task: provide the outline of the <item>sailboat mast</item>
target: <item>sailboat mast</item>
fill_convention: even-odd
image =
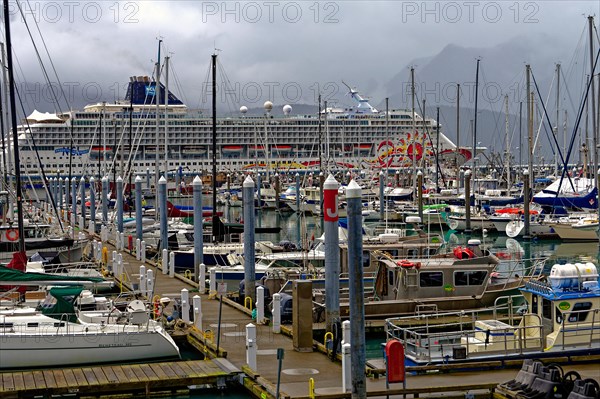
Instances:
[[[510,158],[510,151],[509,128],[509,118],[508,99],[508,95],[505,95],[505,137],[506,145],[505,162],[507,185],[507,194],[510,195],[511,183]]]
[[[212,222],[213,236],[216,240],[215,229],[217,228],[218,218],[216,206],[217,204],[217,190],[216,186],[217,172],[217,150],[216,139],[217,141],[216,126],[216,81],[217,59],[217,54],[212,54],[211,58],[212,82]],[[195,204],[195,206],[201,206],[201,204]]]
[[[412,136],[413,134],[412,141],[412,155],[413,177],[413,186],[414,194],[416,194],[417,186],[417,178],[415,157],[416,153],[415,149],[416,143],[416,134],[415,97],[414,71],[414,67],[411,67],[410,71],[411,73],[411,91],[412,113]]]
[[[155,91],[154,96],[156,108],[155,115],[156,122],[155,143],[155,186],[158,190],[158,181],[160,177],[159,175],[160,155],[159,149],[160,143],[159,131],[160,121],[160,76],[161,72],[160,59],[161,61],[160,54],[162,40],[159,38],[158,49],[158,58],[155,67],[156,78],[155,81]]]
[[[590,62],[591,70],[590,68],[591,84],[592,110],[593,147],[593,155],[594,174],[595,178],[594,180],[596,188],[600,191],[600,177],[598,171],[599,164],[598,163],[598,131],[596,115],[596,103],[594,65],[595,61],[594,52],[594,38],[593,31],[594,29],[593,16],[588,16],[590,50]],[[600,219],[600,205],[597,204],[598,216]],[[598,194],[598,195],[600,199],[600,194]]]
[[[328,117],[328,104],[327,100],[324,101],[325,119],[325,156],[325,171],[327,171],[329,166],[330,159],[330,155],[329,151],[330,147]]]
[[[17,123],[15,97],[15,85],[13,69],[12,50],[11,38],[9,0],[3,0],[5,30],[7,63],[9,90],[10,112],[13,140],[13,145],[15,169],[16,198],[17,208],[18,225],[19,251],[25,252],[24,232],[23,223],[22,192],[20,170],[20,163],[18,141]]]
[[[4,43],[0,43],[0,49],[2,53],[3,67],[3,80],[6,87],[6,93],[10,93],[9,84],[9,79],[7,71],[7,57],[5,45]],[[7,173],[10,174],[9,171],[12,170],[13,160],[12,162],[13,153],[11,140],[7,138],[7,150],[5,154],[7,159]],[[7,126],[9,122],[9,112],[11,112],[9,95],[6,95],[4,101],[4,110]],[[7,187],[11,185],[8,180],[6,180]],[[9,131],[7,128],[7,132]],[[9,200],[10,203],[10,197]]]
[[[456,147],[455,156],[456,178],[456,182],[457,194],[459,193],[460,185],[460,170],[458,161],[459,157],[458,156],[460,152],[460,84],[457,84],[456,121]],[[439,129],[438,131],[438,142],[439,140]]]
[[[164,136],[164,146],[165,144],[164,153],[164,175],[167,180],[168,178],[168,144],[169,140],[168,129],[168,119],[167,121],[168,113],[168,108],[169,86],[169,63],[170,57],[166,56],[165,59],[165,110],[164,114],[165,118]],[[176,188],[177,191],[180,188]]]
[[[531,69],[529,63],[526,66],[526,76],[527,98],[527,119],[528,141],[528,171],[529,187],[532,188],[533,186],[533,175],[534,177],[533,164],[534,151],[533,142],[533,96],[530,85]],[[526,197],[525,200],[529,202],[529,193],[525,193]]]
[[[323,142],[322,138],[321,117],[321,96],[319,93],[318,98],[318,135],[319,143],[318,147],[319,167],[319,172],[323,171],[322,170],[322,152]]]
[[[474,182],[477,175],[475,158],[477,155],[477,130],[478,108],[478,96],[479,74],[479,69],[480,59],[477,59],[476,70],[475,93],[474,117],[473,136],[473,149],[472,153],[473,163],[473,176]]]
[[[554,132],[555,138],[555,142],[558,143],[559,119],[560,121],[560,74],[561,64],[557,62],[556,68],[557,78],[556,101],[556,122]],[[555,171],[554,175],[558,177],[558,170],[559,166],[558,157],[558,149],[555,153]]]
[[[7,137],[5,140],[5,131],[9,131],[4,129],[5,125],[4,112],[4,107],[2,104],[2,99],[1,92],[3,91],[0,87],[0,131],[2,151],[2,165],[3,171],[4,185],[8,185],[8,173],[7,158],[7,154],[6,141],[9,141]],[[1,48],[3,49],[3,43],[0,43]],[[3,212],[4,216],[7,212]]]

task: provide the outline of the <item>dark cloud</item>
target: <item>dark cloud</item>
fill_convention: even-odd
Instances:
[[[175,77],[190,106],[203,106],[203,92],[211,53],[219,48],[219,58],[240,104],[259,106],[268,99],[278,103],[315,103],[317,91],[332,100],[349,103],[342,78],[378,103],[397,89],[388,86],[398,76],[406,76],[407,65],[423,66],[450,44],[463,48],[494,48],[519,36],[543,38],[533,43],[537,48],[523,47],[520,54],[510,54],[516,74],[530,54],[544,54],[544,59],[571,58],[586,28],[586,15],[600,15],[598,1],[467,2],[437,1],[371,1],[287,2],[147,1],[101,1],[65,2],[29,1],[27,18],[39,49],[41,40],[33,21],[37,21],[61,81],[78,83],[76,101],[112,101],[115,96],[124,96],[124,86],[132,75],[151,75],[157,55],[157,37],[162,36],[165,46],[162,54],[171,53]],[[22,19],[13,13],[12,24],[15,51],[23,71],[20,78],[29,82],[43,82],[42,74]],[[470,60],[464,60],[465,69],[472,69]],[[548,72],[552,73],[553,65],[547,65]],[[51,66],[44,54],[46,68]],[[27,102],[35,107],[35,100]]]

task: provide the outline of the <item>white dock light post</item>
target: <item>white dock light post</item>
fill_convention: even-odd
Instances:
[[[154,278],[153,271],[152,269],[148,269],[146,273],[146,298],[151,299],[152,299],[154,292]]]
[[[185,288],[181,290],[181,312],[182,312],[181,316],[182,320],[186,323],[190,323],[190,310],[189,295],[189,291]]]
[[[169,251],[169,276],[172,278],[174,278],[175,274],[175,254],[172,250],[170,253]]]
[[[348,392],[352,390],[351,357],[351,344],[342,344],[342,392]]]
[[[264,287],[260,286],[256,288],[256,293],[257,301],[256,308],[257,312],[256,313],[256,323],[258,324],[262,324],[265,318],[264,314],[265,298],[265,292]]]
[[[201,297],[199,295],[195,295],[193,298],[194,320],[194,324],[197,330],[199,331],[203,331],[202,320],[202,318]]]
[[[258,347],[257,349],[256,334],[256,326],[251,323],[246,325],[246,362],[251,369],[257,371],[257,353]]]
[[[146,269],[144,265],[139,266],[139,292],[144,295],[146,295],[147,290]]]
[[[278,292],[273,295],[273,306],[272,313],[273,317],[272,322],[273,326],[273,332],[276,333],[280,333],[281,325],[281,310],[280,306],[281,302],[281,296]]]
[[[162,261],[161,259],[162,267],[162,273],[166,275],[168,272],[168,259],[169,261],[168,251],[167,249],[163,249],[162,252]]]
[[[216,272],[215,268],[211,268],[209,271],[209,295],[216,295],[217,293],[216,276]]]

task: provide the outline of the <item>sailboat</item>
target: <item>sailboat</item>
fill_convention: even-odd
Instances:
[[[0,266],[0,283],[6,283],[23,285],[60,284],[49,289],[47,298],[38,308],[15,306],[0,308],[0,342],[1,369],[40,368],[86,364],[125,362],[167,358],[179,358],[179,349],[169,334],[165,331],[160,323],[150,319],[146,304],[139,300],[129,302],[125,311],[110,308],[104,300],[105,309],[89,313],[75,307],[84,289],[81,285],[87,282],[96,283],[98,279],[91,278],[54,276],[41,273],[24,273]],[[96,321],[98,315],[102,316],[101,321]]]

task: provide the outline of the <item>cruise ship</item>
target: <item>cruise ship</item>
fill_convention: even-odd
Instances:
[[[70,175],[77,177],[144,175],[168,172],[191,176],[212,170],[212,116],[189,108],[171,92],[165,97],[165,87],[161,84],[158,105],[155,94],[156,83],[146,76],[130,77],[126,98],[112,103],[104,102],[87,105],[83,110],[58,113],[43,113],[35,111],[18,126],[22,174],[40,180],[42,164],[46,178]],[[348,92],[356,104],[354,108],[328,108],[314,115],[293,115],[291,105],[284,105],[282,117],[270,114],[272,104],[265,103],[265,115],[251,116],[243,105],[237,115],[218,118],[216,124],[217,149],[216,159],[218,172],[275,170],[304,173],[322,170],[357,170],[384,168],[395,170],[412,167],[414,161],[420,167],[434,165],[437,151],[439,160],[448,164],[462,163],[471,158],[471,152],[465,148],[460,149],[438,130],[438,124],[434,119],[425,118],[406,110],[378,111],[353,88]]]

